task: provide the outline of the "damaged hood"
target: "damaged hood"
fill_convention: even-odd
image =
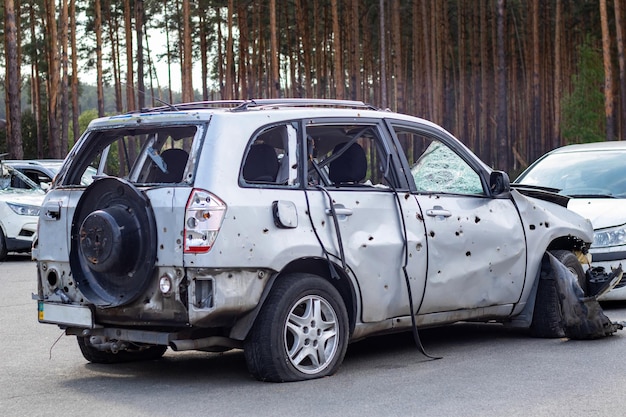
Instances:
[[[552,188],[512,183],[510,188],[513,188],[522,194],[530,197],[554,203],[560,205],[560,206],[569,208],[568,204],[570,197],[560,194],[558,194],[558,190]]]
[[[626,224],[626,202],[624,199],[608,198],[571,198],[568,203],[567,208],[590,220],[595,230],[602,229]]]

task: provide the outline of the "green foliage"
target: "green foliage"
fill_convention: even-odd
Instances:
[[[98,113],[97,109],[90,109],[85,111],[80,114],[78,119],[79,129],[81,135],[87,128],[90,122],[98,117]],[[73,133],[70,127],[69,144],[70,148],[73,146],[76,140],[73,137]]]
[[[37,132],[37,124],[34,115],[30,109],[25,109],[22,111],[21,122],[21,128],[24,159],[38,159]],[[46,140],[47,136],[47,126],[45,125],[41,127],[45,130],[41,134],[43,151],[44,156],[46,154],[47,144]]]
[[[604,74],[601,52],[592,46],[592,39],[588,36],[585,41],[579,48],[580,57],[578,66],[579,72],[573,76],[573,90],[571,94],[563,98],[562,115],[562,134],[568,144],[602,141],[605,139],[604,98],[603,90]]]

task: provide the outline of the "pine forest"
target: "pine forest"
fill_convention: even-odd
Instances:
[[[626,140],[626,68],[624,50],[626,0],[146,0],[3,0],[1,27],[4,59],[0,59],[0,72],[4,77],[0,93],[5,99],[6,129],[0,131],[0,153],[8,153],[10,158],[63,158],[91,118],[160,105],[185,101],[294,97],[360,100],[381,107],[429,119],[453,133],[489,165],[514,175],[545,152],[565,144],[609,140]]]

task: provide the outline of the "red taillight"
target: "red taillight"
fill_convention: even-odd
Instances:
[[[222,223],[226,209],[225,203],[215,196],[204,190],[194,189],[187,203],[185,217],[185,245],[184,249],[185,253],[205,253],[209,251],[214,243]]]

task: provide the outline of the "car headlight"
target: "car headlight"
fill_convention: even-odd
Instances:
[[[11,203],[6,203],[15,213],[19,215],[32,216],[39,216],[40,208],[39,206],[28,205]]]
[[[622,245],[626,244],[626,225],[594,232],[594,240],[592,246],[596,248],[601,247],[606,247]]]

